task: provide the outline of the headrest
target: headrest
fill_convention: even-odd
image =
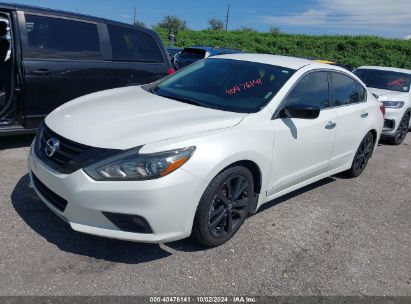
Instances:
[[[0,36],[5,36],[7,34],[7,30],[8,26],[7,22],[3,21],[0,21]]]

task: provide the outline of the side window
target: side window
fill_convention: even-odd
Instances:
[[[25,14],[28,37],[28,49],[25,50],[25,57],[34,58],[63,59],[87,60],[92,59],[101,59],[100,45],[97,25],[89,23],[57,18]]]
[[[329,93],[328,73],[324,71],[325,72],[313,72],[303,77],[292,90],[289,94],[286,99],[286,105],[297,103],[303,103],[308,104],[319,107],[321,110],[330,106]]]
[[[139,30],[109,25],[108,26],[112,46],[113,58],[116,61],[147,62],[154,63],[163,63],[164,59],[161,51],[155,40],[150,35]]]
[[[332,72],[332,76],[333,88],[335,104],[337,106],[345,105],[355,103],[362,101],[360,98],[360,93],[356,83],[353,79],[345,75],[340,73],[336,73]]]

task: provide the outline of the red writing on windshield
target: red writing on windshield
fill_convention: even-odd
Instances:
[[[262,81],[259,77],[259,79],[257,79],[249,81],[236,85],[233,87],[226,90],[225,91],[226,94],[231,95],[236,94],[242,91],[252,88],[256,86],[262,85]]]
[[[388,86],[397,87],[404,86],[405,82],[406,82],[405,78],[399,78],[401,79],[397,79],[389,82],[388,85]]]

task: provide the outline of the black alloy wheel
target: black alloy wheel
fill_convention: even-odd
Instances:
[[[248,216],[251,203],[253,199],[254,191],[254,186],[253,177],[249,170],[243,167],[231,167],[222,172],[213,179],[204,193],[197,210],[194,222],[193,231],[193,237],[199,242],[207,246],[218,246],[224,243],[232,237],[238,230]]]
[[[409,114],[405,114],[403,118],[401,120],[398,127],[394,137],[391,138],[391,143],[395,145],[400,145],[404,140],[405,139],[408,132],[409,126],[410,116]]]
[[[248,179],[241,175],[235,175],[237,176],[230,177],[220,188],[215,196],[209,212],[208,225],[210,232],[214,237],[219,238],[225,237],[238,227],[244,220],[248,212],[247,207],[250,200],[250,185]]]
[[[370,158],[371,158],[374,148],[374,138],[371,132],[369,132],[364,138],[361,143],[354,157],[354,159],[351,168],[347,172],[347,174],[351,177],[357,177],[362,174],[366,167]]]

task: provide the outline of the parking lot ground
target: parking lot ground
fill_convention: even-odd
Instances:
[[[270,203],[255,215],[250,217],[235,237],[225,245],[212,249],[203,248],[189,239],[159,246],[111,240],[77,233],[43,206],[30,188],[26,162],[31,136],[0,139],[0,295],[391,295],[411,295],[411,133],[401,146],[380,145],[362,176],[356,179],[347,179],[341,176],[329,178]]]

